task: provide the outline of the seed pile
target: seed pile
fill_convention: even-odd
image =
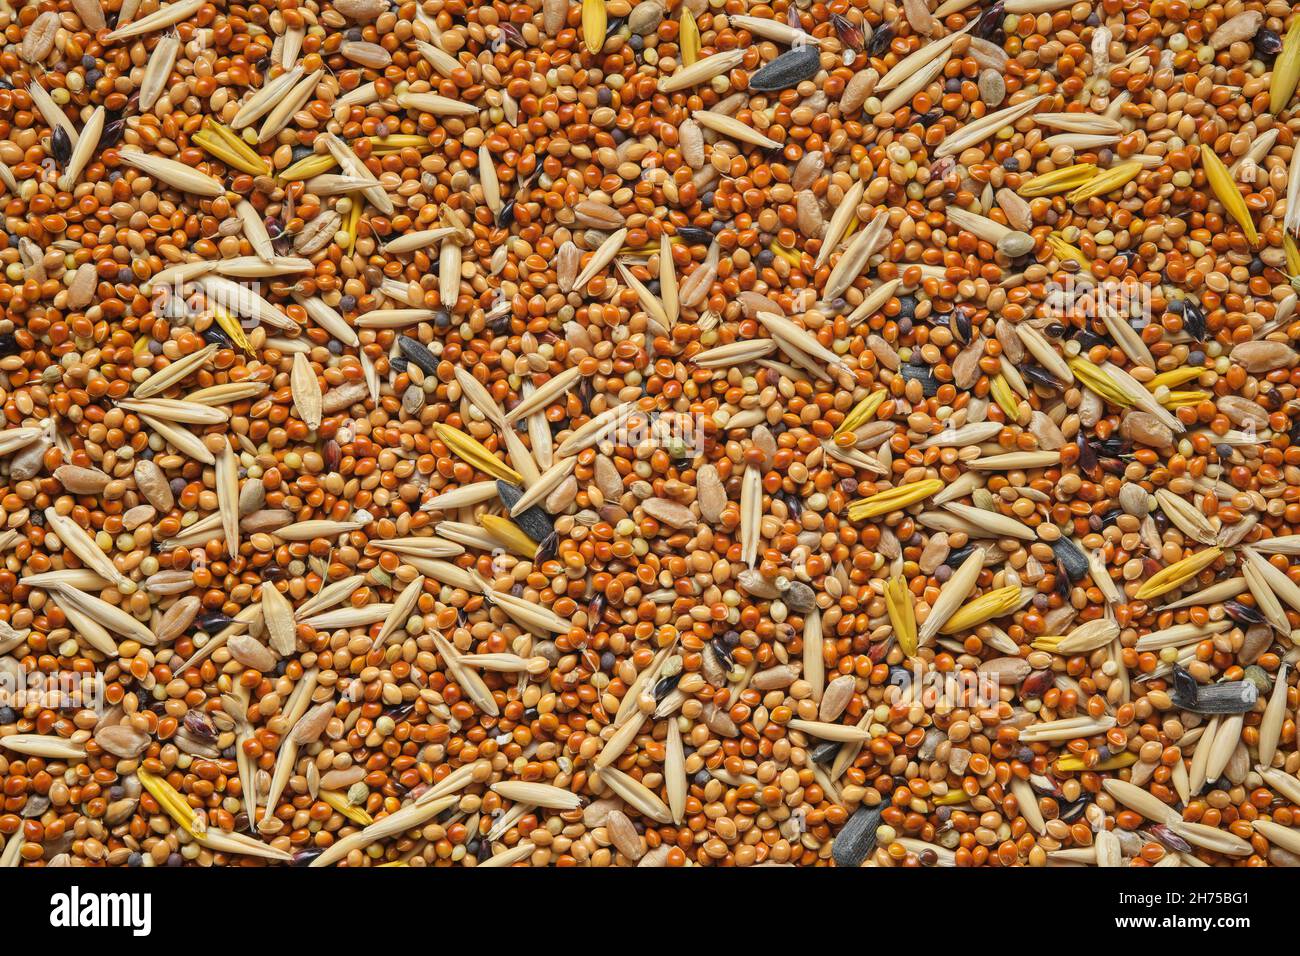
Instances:
[[[690,866],[1298,866],[1300,555],[1300,250],[1300,16],[1283,0],[903,0],[516,0],[290,0],[267,6],[193,0],[42,0],[0,10],[0,185],[5,190],[0,283],[0,559],[0,865]]]

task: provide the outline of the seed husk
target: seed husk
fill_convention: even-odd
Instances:
[[[661,93],[672,93],[698,86],[726,73],[740,65],[744,58],[744,50],[738,48],[714,53],[697,61],[693,64],[681,66],[672,76],[662,77],[658,80],[657,87]]]
[[[705,110],[695,110],[691,118],[701,126],[739,142],[767,149],[776,149],[780,144],[730,116],[717,112]]]
[[[68,760],[83,761],[86,755],[84,748],[65,739],[52,735],[21,733],[0,737],[0,746],[16,753],[54,760]]]
[[[1021,522],[997,513],[951,501],[943,506],[947,509],[969,521],[974,525],[981,528],[993,536],[1002,537],[1011,537],[1032,540],[1037,537],[1036,532]]]
[[[607,26],[607,13],[604,0],[582,0],[581,8],[582,33],[584,45],[589,54],[595,55],[600,53],[605,41]]]
[[[1282,50],[1274,62],[1269,88],[1269,111],[1276,115],[1281,113],[1290,103],[1300,82],[1300,19],[1294,19],[1284,39]]]
[[[921,45],[919,49],[905,57],[881,77],[875,88],[879,92],[888,91],[900,85],[934,59],[944,56],[959,37],[966,34],[975,25],[973,20],[963,28],[935,41]]]
[[[297,66],[266,83],[242,104],[230,122],[230,127],[237,131],[244,128],[259,119],[281,102],[285,94],[298,83],[303,74],[303,67]]]
[[[1044,99],[1043,95],[1039,95],[1023,102],[997,111],[967,125],[943,141],[935,151],[935,158],[943,158],[960,152],[964,149],[982,141],[995,133],[1000,128],[1010,125],[1034,110]]]
[[[840,724],[798,719],[789,720],[788,726],[792,729],[824,740],[862,743],[871,739],[869,731],[859,728]]]
[[[501,781],[491,785],[492,790],[509,800],[557,810],[572,810],[582,806],[584,801],[579,795],[552,785],[521,781]]]
[[[623,245],[627,235],[628,229],[619,229],[603,241],[593,254],[591,258],[575,280],[573,286],[574,291],[582,291],[591,280],[613,261],[615,256]]]
[[[345,858],[354,850],[361,850],[371,844],[414,828],[443,812],[458,802],[458,798],[449,794],[423,803],[412,803],[378,820],[357,833],[351,834],[337,841],[309,863],[310,867],[325,867]]]
[[[163,5],[148,15],[116,29],[104,37],[105,43],[111,43],[164,29],[186,20],[193,16],[203,5],[204,0],[177,0],[177,2]]]
[[[217,494],[227,552],[232,558],[239,553],[239,514],[238,503],[239,499],[238,466],[235,454],[228,444],[224,444],[215,461]]]
[[[943,488],[943,482],[935,479],[907,484],[879,493],[849,504],[849,516],[851,520],[857,521],[878,516],[902,509],[933,496]]]
[[[119,152],[119,161],[140,170],[152,178],[176,189],[201,196],[214,197],[225,195],[225,188],[219,181],[184,164],[152,154],[147,154],[136,149],[124,149]]]
[[[1276,846],[1283,848],[1293,853],[1300,853],[1300,833],[1289,827],[1285,827],[1270,820],[1257,819],[1252,821],[1252,828],[1258,832]]]
[[[1259,727],[1258,752],[1258,762],[1264,768],[1270,767],[1280,741],[1282,727],[1286,713],[1287,695],[1286,666],[1284,661],[1279,667],[1278,672],[1274,680],[1274,687]]]
[[[89,568],[106,580],[114,582],[120,587],[129,585],[127,580],[94,541],[72,518],[60,514],[52,507],[47,507],[44,513],[47,526],[57,534],[60,541],[70,550]]]
[[[1216,546],[1207,548],[1164,568],[1146,581],[1135,594],[1136,599],[1144,600],[1161,595],[1175,589],[1194,577],[1220,557],[1223,551]]]
[[[145,74],[141,82],[139,107],[143,112],[151,109],[162,92],[169,77],[180,49],[180,35],[172,33],[165,36],[157,43],[146,67]],[[91,3],[98,9],[98,0],[87,0]]]
[[[155,646],[158,642],[156,637],[149,628],[122,609],[90,594],[81,592],[64,584],[53,584],[49,589],[67,606],[71,606],[105,627],[148,646]]]
[[[1038,196],[1047,196],[1065,193],[1080,189],[1097,177],[1097,167],[1089,163],[1081,163],[1036,176],[1022,186],[1019,192],[1023,199],[1034,199]]]
[[[654,793],[638,781],[613,767],[607,767],[599,772],[599,779],[616,794],[640,814],[658,823],[666,824],[671,822],[672,814],[667,805]]]
[[[1201,144],[1201,158],[1208,182],[1215,196],[1245,233],[1248,240],[1252,245],[1258,244],[1259,237],[1254,223],[1238,188],[1219,156],[1208,144]],[[1299,60],[1296,67],[1300,67]]]
[[[439,424],[434,426],[435,433],[453,453],[481,471],[516,485],[523,485],[523,478],[515,471],[505,466],[486,448],[471,436],[459,430],[445,425]]]
[[[66,192],[71,192],[98,146],[103,132],[106,114],[103,106],[98,106],[92,113],[80,133],[65,171],[59,182],[59,187]]]
[[[848,289],[858,277],[866,266],[871,256],[875,254],[887,239],[886,232],[888,228],[889,215],[881,213],[877,215],[871,222],[853,241],[837,263],[827,280],[823,290],[823,297],[830,299],[836,298]]]

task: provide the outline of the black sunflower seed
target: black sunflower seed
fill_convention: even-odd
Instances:
[[[234,622],[232,618],[215,612],[197,617],[191,626],[192,630],[201,631],[211,634],[220,631]]]
[[[826,741],[817,745],[811,752],[811,756],[814,763],[821,764],[827,764],[833,761],[841,749],[842,744],[832,741]]]
[[[210,344],[214,344],[222,348],[234,350],[235,346],[233,342],[224,330],[214,324],[205,329],[202,335],[203,340]]]
[[[820,51],[818,47],[806,46],[789,50],[766,65],[750,77],[749,86],[751,90],[765,92],[783,90],[813,78],[820,69]]]
[[[851,817],[834,839],[832,845],[832,855],[838,867],[858,868],[875,848],[877,833],[883,812],[883,807],[861,807]]]
[[[1259,695],[1257,686],[1248,680],[1229,681],[1203,686],[1184,668],[1175,665],[1173,674],[1174,680],[1174,692],[1171,697],[1176,707],[1202,714],[1227,714],[1244,713],[1252,709]]]
[[[537,504],[511,519],[534,541],[542,543],[554,533],[554,527],[546,511]],[[496,483],[499,496],[508,513],[523,496],[523,491],[511,483],[498,479]]]
[[[921,383],[923,396],[930,397],[936,394],[939,384],[930,366],[925,365],[903,364],[899,371],[905,381],[917,381]]]
[[[679,673],[660,679],[653,688],[653,696],[656,703],[660,702],[677,687],[682,675],[679,671]]]
[[[1089,569],[1087,556],[1072,539],[1064,538],[1059,538],[1050,545],[1055,557],[1063,567],[1066,574],[1071,582],[1077,582],[1088,574]]]
[[[950,551],[944,562],[944,565],[954,570],[960,567],[970,556],[974,551],[976,546],[972,544]]]
[[[438,364],[426,346],[415,339],[408,336],[402,336],[398,341],[399,348],[405,358],[429,375],[436,375]]]

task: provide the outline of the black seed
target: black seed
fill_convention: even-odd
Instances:
[[[512,198],[505,202],[497,217],[497,224],[499,228],[504,228],[514,222],[515,204],[515,200]]]
[[[791,517],[796,520],[800,518],[804,510],[804,504],[802,498],[793,493],[784,493],[783,498]]]
[[[203,331],[202,336],[203,340],[210,344],[215,344],[221,348],[234,349],[235,345],[226,332],[217,325],[213,324]]]
[[[857,868],[863,863],[875,848],[877,832],[883,812],[883,807],[860,807],[850,818],[833,840],[832,855],[838,867]]]
[[[1113,523],[1124,514],[1123,510],[1119,508],[1114,508],[1105,512],[1098,517],[1099,524],[1099,528],[1108,526]]]
[[[1249,681],[1230,681],[1201,687],[1185,668],[1175,666],[1173,674],[1174,680],[1174,692],[1171,696],[1176,707],[1202,714],[1226,714],[1245,713],[1253,708],[1259,694],[1257,686]]]
[[[1282,39],[1278,33],[1262,26],[1253,39],[1254,49],[1261,58],[1274,56],[1281,51],[1283,44]]]
[[[1050,544],[1056,558],[1063,566],[1067,576],[1071,582],[1077,582],[1088,574],[1088,562],[1087,557],[1079,547],[1069,538],[1060,538]]]
[[[1109,349],[1111,343],[1102,337],[1088,330],[1077,330],[1072,337],[1080,343],[1083,351],[1088,351],[1100,344],[1105,343]]]
[[[933,374],[931,367],[925,365],[903,364],[899,371],[905,381],[917,381],[921,383],[923,396],[932,397],[937,393],[939,385]]]
[[[545,510],[540,505],[534,505],[519,515],[511,518],[532,540],[541,543],[554,534],[554,526]],[[523,491],[511,483],[498,479],[496,483],[499,496],[508,513],[523,496]]]
[[[832,13],[831,21],[836,30],[841,42],[856,52],[861,52],[864,48],[865,43],[862,29],[846,17]]]
[[[749,88],[755,91],[766,92],[783,90],[815,77],[820,69],[820,51],[818,47],[806,46],[789,50],[766,65],[749,78]]]
[[[526,49],[528,45],[518,28],[512,23],[503,21],[498,24],[500,30],[503,37],[508,44],[518,49]]]
[[[660,702],[677,687],[682,675],[679,671],[679,673],[666,677],[658,681],[653,689],[653,696],[656,703]]]
[[[1178,852],[1187,853],[1193,852],[1193,847],[1164,825],[1157,824],[1149,828],[1150,834],[1167,847]]]
[[[1059,810],[1059,818],[1066,823],[1071,822],[1082,816],[1090,802],[1087,797],[1081,797],[1073,803],[1066,803],[1061,806]]]
[[[542,562],[552,559],[557,554],[558,548],[558,533],[552,532],[539,543],[537,551],[534,557],[534,562]]]
[[[1098,468],[1098,457],[1096,448],[1088,441],[1085,433],[1081,430],[1076,440],[1079,451],[1079,469],[1090,475],[1095,474]]]
[[[71,146],[70,139],[64,127],[59,126],[54,129],[51,139],[53,157],[61,166],[65,166],[71,157]]]
[[[220,613],[212,613],[199,616],[192,624],[191,629],[205,632],[210,634],[218,632],[234,622],[232,618]]]
[[[724,669],[729,670],[734,666],[734,661],[729,648],[726,645],[725,641],[721,639],[716,639],[710,644],[719,663]]]
[[[976,546],[972,544],[950,551],[944,562],[944,565],[954,570],[960,567],[964,562],[974,551]]]
[[[1228,601],[1224,603],[1224,611],[1235,621],[1253,624],[1263,623],[1265,619],[1261,613],[1255,608],[1236,601]]]
[[[982,12],[976,23],[975,32],[981,39],[992,40],[1001,30],[1005,15],[1003,2],[998,2]]]
[[[676,230],[676,235],[680,238],[688,245],[707,245],[711,243],[713,239],[713,235],[709,230],[697,227],[689,226],[679,226]]]
[[[826,764],[832,762],[840,750],[842,744],[832,741],[826,741],[819,744],[812,750],[811,755],[813,762],[819,764]]]
[[[403,336],[398,339],[399,349],[407,360],[415,365],[428,375],[437,375],[438,364],[434,357],[425,346],[416,339],[407,336]]]
[[[1184,300],[1183,317],[1183,329],[1197,341],[1203,341],[1207,331],[1204,313],[1200,305],[1192,300]]]
[[[892,23],[886,23],[877,28],[873,34],[867,48],[868,56],[877,57],[882,55],[888,48],[895,34],[895,29]]]
[[[106,148],[118,145],[122,138],[126,124],[126,117],[122,115],[106,123],[99,142],[99,148]]]
[[[1053,390],[1061,390],[1064,386],[1060,381],[1040,366],[1030,363],[1026,363],[1018,367],[1023,376],[1035,384]]]

